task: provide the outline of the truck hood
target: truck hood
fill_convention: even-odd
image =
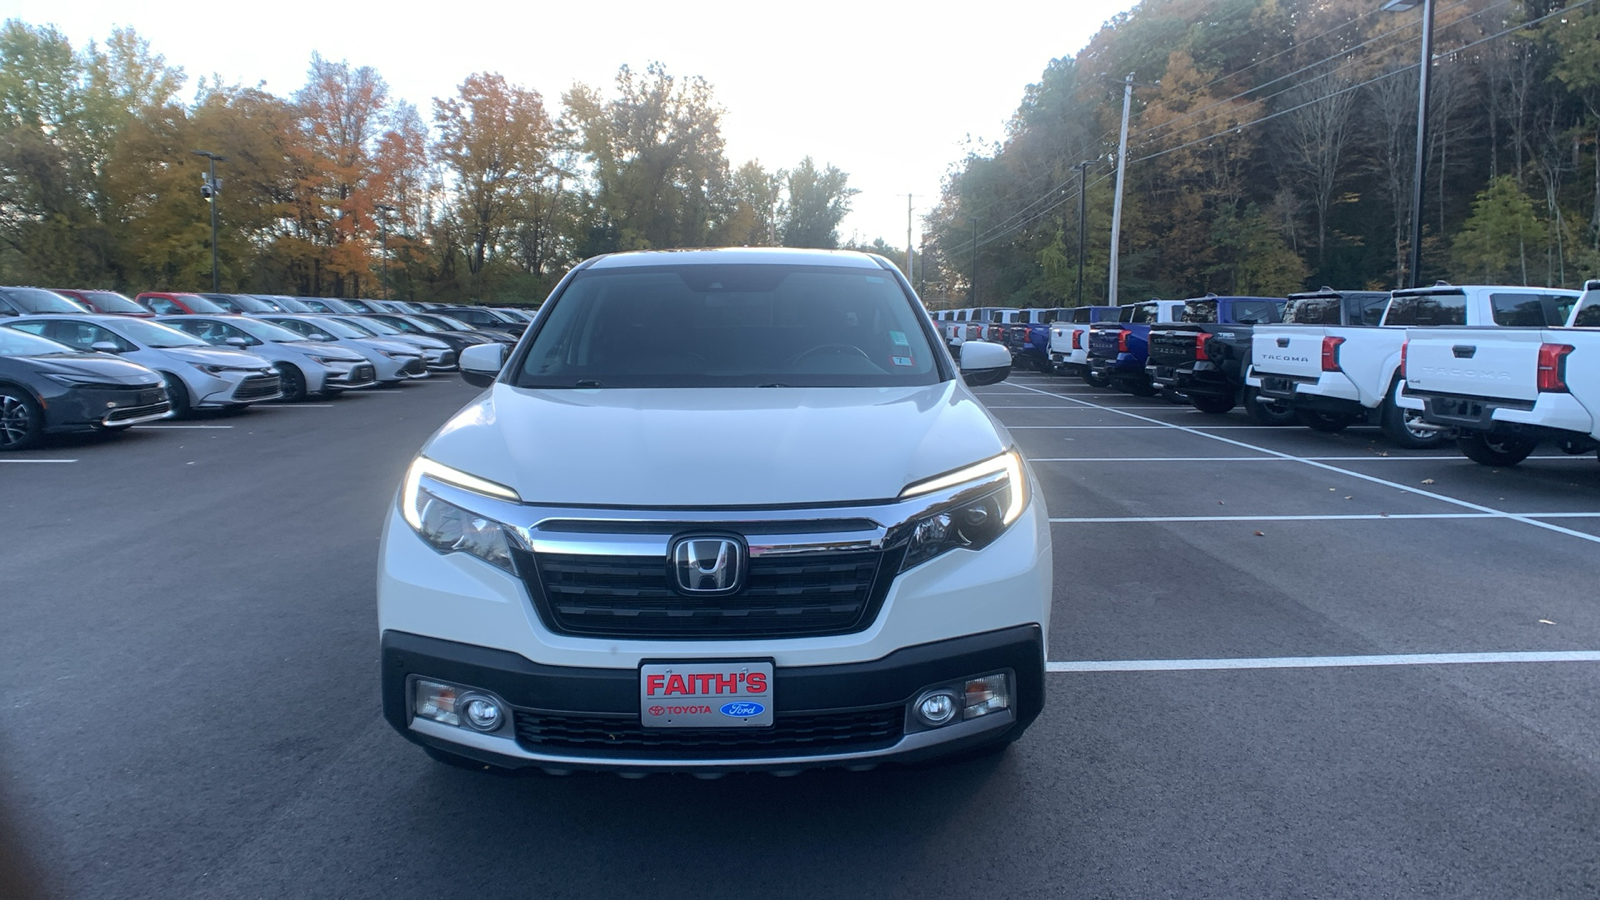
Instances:
[[[626,507],[690,507],[812,505],[893,499],[909,484],[999,454],[1011,444],[1010,436],[961,385],[948,382],[922,387],[880,388],[730,388],[553,390],[516,388],[500,382],[457,414],[424,446],[424,456],[516,490],[526,503]]]

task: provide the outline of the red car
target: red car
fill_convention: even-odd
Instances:
[[[111,315],[124,315],[134,317],[153,317],[154,313],[144,308],[120,293],[103,290],[82,290],[52,289],[57,293],[72,299],[89,308],[92,312]]]
[[[196,294],[175,292],[144,292],[137,295],[134,299],[137,304],[156,315],[206,314],[219,315],[227,315],[229,312],[213,302]]]

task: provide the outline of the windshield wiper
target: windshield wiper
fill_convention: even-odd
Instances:
[[[578,380],[573,387],[579,389],[594,388],[602,388],[601,381],[589,379]]]
[[[756,387],[760,388],[784,388],[791,387],[791,385],[774,382],[772,383],[761,384]]]

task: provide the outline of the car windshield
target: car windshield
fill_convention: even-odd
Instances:
[[[367,330],[379,335],[391,335],[400,334],[401,331],[385,323],[372,318],[360,318],[362,319],[343,320],[356,327]]]
[[[205,341],[170,327],[143,320],[130,318],[124,321],[117,322],[115,330],[119,331],[127,338],[151,348],[163,349],[181,347],[210,347]]]
[[[658,266],[584,270],[572,279],[545,318],[514,377],[517,386],[545,388],[630,387],[754,387],[781,386],[869,387],[934,384],[941,377],[924,330],[927,324],[891,274],[875,268],[742,264]]]
[[[352,339],[367,338],[373,336],[372,333],[360,330],[340,320],[329,318],[322,318],[317,320],[317,325],[341,338]]]
[[[38,356],[54,354],[79,353],[74,348],[40,337],[10,328],[0,328],[0,356]]]
[[[278,343],[296,342],[305,341],[306,337],[284,327],[268,322],[256,320],[252,320],[238,324],[241,329],[260,339]]]
[[[6,296],[25,312],[37,314],[58,313],[82,313],[87,311],[83,306],[63,296],[48,290],[33,288],[12,288],[6,290]]]
[[[474,330],[468,326],[448,316],[420,315],[416,317],[419,321],[434,324],[442,330],[459,331],[463,332]]]
[[[1341,310],[1342,300],[1339,296],[1316,295],[1291,297],[1284,312],[1283,319],[1286,324],[1322,325],[1339,325],[1341,320]]]
[[[443,329],[416,316],[397,316],[384,321],[392,322],[397,328],[409,331],[431,333],[443,332]]]
[[[123,313],[146,314],[148,311],[120,293],[109,291],[82,291],[101,311],[108,313]]]
[[[196,313],[209,313],[213,314],[229,312],[233,310],[225,309],[217,303],[201,296],[192,294],[178,294],[177,296],[182,303]]]

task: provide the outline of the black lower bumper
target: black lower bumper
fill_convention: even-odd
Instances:
[[[1044,696],[1043,639],[1039,626],[1024,626],[901,649],[877,660],[842,665],[776,668],[773,677],[774,716],[780,728],[788,721],[826,728],[828,716],[859,717],[866,711],[905,708],[925,687],[1004,670],[1014,678],[1011,711],[986,723],[983,717],[932,731],[889,735],[871,746],[833,746],[821,741],[808,751],[734,750],[715,759],[686,754],[670,742],[659,747],[633,743],[626,752],[542,747],[521,728],[508,729],[506,739],[488,740],[469,732],[419,720],[413,728],[409,697],[413,675],[493,692],[511,708],[514,720],[520,715],[569,721],[613,721],[619,733],[639,734],[639,670],[543,666],[514,653],[391,631],[381,637],[384,718],[407,739],[499,766],[615,770],[790,769],[926,759],[988,743],[1016,739],[1042,711]]]

